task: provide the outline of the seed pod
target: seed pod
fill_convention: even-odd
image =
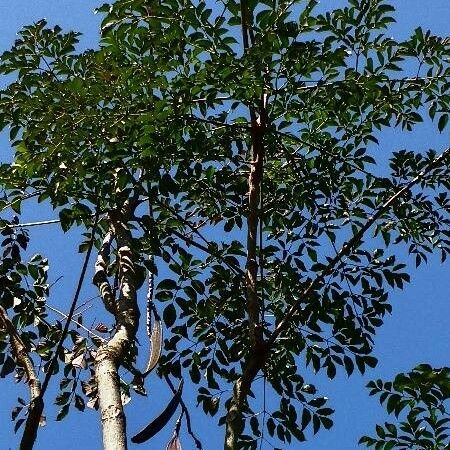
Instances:
[[[176,411],[180,403],[182,392],[183,384],[183,380],[181,380],[177,391],[174,395],[161,414],[153,420],[144,428],[134,436],[130,439],[134,443],[141,443],[145,442],[158,433],[169,421],[172,417]]]
[[[162,330],[161,319],[157,319],[153,325],[151,335],[151,349],[146,367],[144,372],[144,376],[148,375],[156,366],[159,360],[161,354],[163,337],[162,334]]]

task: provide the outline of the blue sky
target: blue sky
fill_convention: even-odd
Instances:
[[[403,292],[395,291],[391,298],[395,310],[377,336],[375,354],[379,359],[379,365],[365,376],[353,375],[350,379],[341,371],[333,382],[321,377],[307,379],[320,387],[321,392],[329,397],[335,410],[335,425],[331,431],[321,433],[306,443],[291,447],[309,450],[348,450],[358,448],[357,441],[362,434],[372,432],[375,423],[386,418],[376,399],[367,397],[366,383],[373,378],[390,378],[398,372],[408,370],[425,361],[437,366],[449,365],[450,343],[449,319],[450,315],[450,267],[441,265],[436,259],[428,265],[412,271],[412,282]],[[0,51],[6,50],[13,43],[17,32],[22,26],[45,17],[51,25],[58,24],[66,30],[71,29],[83,32],[81,47],[95,47],[97,42],[97,29],[99,17],[92,14],[93,8],[101,3],[73,0],[15,0],[0,3]],[[76,234],[67,243],[55,226],[32,231],[33,250],[41,252],[50,258],[52,280],[64,275],[53,292],[50,303],[66,311],[80,268],[80,257],[76,254],[77,244]],[[75,411],[62,423],[54,423],[55,412],[51,407],[48,412],[48,425],[40,431],[36,450],[52,448],[70,450],[81,449],[101,449],[98,414],[89,410],[82,414]],[[397,8],[397,24],[393,25],[391,35],[397,38],[404,38],[419,25],[443,36],[447,35],[450,13],[447,0],[401,0],[392,2]],[[422,152],[431,147],[439,151],[449,145],[449,133],[440,135],[426,123],[413,133],[382,132],[379,150],[387,152],[407,147]],[[127,406],[129,431],[133,432],[141,427],[147,419],[157,413],[169,395],[167,389],[153,378],[150,382],[149,398],[137,398]],[[17,448],[17,439],[12,433],[10,411],[18,395],[27,399],[27,392],[0,379],[0,415],[3,425],[0,429],[0,449]],[[204,441],[206,450],[221,448],[223,430],[216,428],[201,415],[194,415],[194,428]],[[54,218],[53,212],[30,207],[23,219],[42,220]],[[171,433],[169,428],[145,448],[163,449]],[[7,140],[0,136],[0,160],[6,158],[9,153]],[[343,4],[341,0],[321,2],[320,9],[326,9]],[[188,437],[183,437],[183,449],[194,448]],[[92,294],[87,288],[84,298]],[[53,390],[47,400],[50,405]],[[72,269],[67,273],[68,265]]]

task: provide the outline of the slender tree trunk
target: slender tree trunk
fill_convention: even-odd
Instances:
[[[252,353],[252,354],[246,364],[242,375],[236,382],[234,386],[231,402],[227,412],[226,421],[226,432],[224,448],[226,450],[236,450],[238,441],[244,430],[245,424],[245,420],[243,416],[243,411],[247,397],[250,391],[252,382],[259,371],[263,366],[265,358],[265,349],[263,348],[257,353]]]
[[[0,306],[0,324],[1,328],[5,329],[9,336],[12,349],[18,363],[24,370],[26,374],[30,392],[30,404],[28,410],[28,414],[21,440],[19,450],[32,450],[37,436],[37,432],[44,406],[43,400],[41,397],[41,384],[37,376],[33,363],[23,342],[15,327],[9,318],[4,308]]]
[[[30,405],[28,410],[28,414],[21,440],[19,450],[32,450],[37,437],[37,433],[44,407],[44,402],[40,394],[40,384],[38,380],[37,385],[33,387],[30,384],[31,398]]]
[[[95,368],[98,391],[101,418],[104,450],[127,450],[126,421],[121,398],[120,381],[118,371],[119,366],[125,361],[134,343],[139,321],[139,311],[137,303],[135,262],[136,256],[132,249],[132,237],[128,223],[133,214],[136,203],[134,199],[128,199],[121,208],[110,212],[108,218],[110,229],[106,235],[99,253],[95,267],[94,283],[98,286],[105,307],[116,319],[116,331],[111,340],[100,347],[95,358]],[[110,252],[110,244],[112,239],[116,240],[117,250],[117,266],[119,286],[121,287],[117,301],[107,278]]]
[[[103,442],[103,448],[106,450],[127,450],[126,425],[126,421],[121,398],[120,383],[116,358],[121,354],[128,344],[128,337],[125,328],[117,332],[111,341],[100,348],[96,356],[95,368],[98,388],[99,404],[101,418]]]
[[[243,432],[245,425],[244,410],[252,383],[258,372],[263,368],[265,355],[267,350],[264,338],[263,327],[264,323],[261,319],[262,300],[258,292],[258,274],[257,247],[258,227],[262,226],[261,215],[262,209],[261,190],[265,152],[263,140],[267,122],[266,105],[266,98],[264,94],[260,100],[259,117],[254,108],[250,108],[252,143],[252,160],[248,180],[247,250],[246,275],[245,277],[247,304],[247,312],[249,327],[249,339],[250,349],[249,356],[245,364],[242,376],[236,381],[226,419],[226,425],[225,450],[236,450],[239,437]],[[244,38],[248,34],[244,18],[248,13],[246,6],[242,3],[244,46],[248,46],[248,40]]]

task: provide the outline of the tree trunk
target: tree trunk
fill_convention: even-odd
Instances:
[[[128,222],[134,211],[136,204],[132,199],[128,199],[121,208],[109,212],[109,220],[110,230],[104,238],[97,260],[95,268],[94,283],[98,286],[106,310],[114,315],[116,322],[116,331],[110,341],[100,347],[95,358],[95,369],[98,391],[102,428],[104,450],[127,450],[126,423],[121,397],[120,381],[118,371],[119,366],[124,362],[133,345],[139,322],[139,311],[137,303],[136,286],[136,273],[135,266],[136,256],[132,249],[132,236],[129,228]],[[110,245],[112,237],[116,240],[119,286],[119,296],[116,302],[108,278],[108,272]]]
[[[246,275],[245,279],[247,304],[247,313],[249,328],[249,341],[251,348],[249,357],[245,364],[242,376],[236,381],[226,419],[226,425],[225,450],[235,450],[240,436],[245,429],[244,409],[252,383],[257,374],[263,367],[267,349],[263,332],[264,323],[261,316],[261,308],[265,308],[262,297],[258,293],[258,269],[262,270],[262,266],[258,268],[257,255],[257,244],[258,228],[262,226],[262,207],[261,190],[265,151],[263,139],[267,121],[265,104],[266,96],[262,95],[258,118],[254,109],[250,107],[250,112],[252,127],[252,161],[248,179],[247,249]],[[262,247],[258,250],[262,253]]]
[[[37,437],[37,433],[43,411],[44,407],[44,402],[42,398],[38,395],[32,395],[33,399],[30,403],[28,414],[21,440],[19,450],[32,450]]]
[[[103,447],[106,450],[127,450],[126,429],[126,421],[121,398],[120,389],[120,382],[118,374],[114,348],[111,344],[114,345],[113,341],[118,336],[118,332],[112,340],[100,348],[96,357],[96,374],[102,427]]]
[[[6,310],[0,305],[0,324],[1,328],[5,329],[9,336],[11,345],[18,364],[23,368],[26,374],[30,392],[30,403],[27,417],[19,448],[21,450],[32,450],[37,436],[37,432],[44,406],[44,402],[41,394],[41,384],[34,368],[33,362],[29,355],[25,345],[15,327],[8,316]]]

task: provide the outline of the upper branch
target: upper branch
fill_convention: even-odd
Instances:
[[[346,256],[350,255],[353,250],[359,246],[365,234],[374,224],[392,205],[417,184],[423,180],[427,174],[450,155],[450,148],[448,148],[426,166],[418,175],[401,187],[394,193],[380,206],[360,229],[344,244],[336,255],[326,266],[322,271],[305,289],[300,295],[298,300],[294,303],[272,333],[270,337],[267,341],[267,350],[275,341],[287,328],[299,310],[300,304],[312,294],[317,289],[327,276],[331,274],[339,262]]]
[[[109,262],[110,251],[111,243],[113,236],[112,232],[108,232],[103,239],[102,245],[99,251],[95,265],[95,271],[93,279],[93,282],[98,288],[105,307],[107,311],[114,315],[116,312],[116,308],[114,294],[107,276],[107,270]]]

